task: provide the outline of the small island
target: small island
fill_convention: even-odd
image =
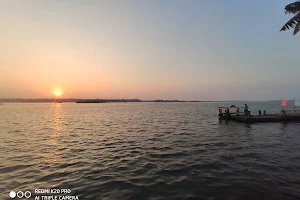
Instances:
[[[142,100],[138,99],[84,99],[80,100],[77,100],[76,103],[102,103],[117,102],[142,102]]]

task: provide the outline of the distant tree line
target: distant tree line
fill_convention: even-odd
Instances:
[[[1,100],[0,98],[0,102],[26,102],[30,103],[31,102],[36,103],[41,102],[60,102],[58,103],[67,102],[76,102],[80,101],[83,102],[87,102],[91,101],[93,103],[100,102],[98,103],[115,102],[142,102],[142,100],[138,99],[84,99],[66,98],[61,98],[57,99],[53,98],[41,98],[35,99],[29,98],[25,99],[21,98],[2,98]]]

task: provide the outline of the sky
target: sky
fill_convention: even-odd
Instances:
[[[175,0],[104,0],[86,1],[72,0],[31,1],[0,0],[0,98],[52,98],[54,90],[61,89],[63,98],[137,98],[145,100],[160,99],[201,100],[276,100],[282,98],[291,99],[296,96],[300,96],[300,82],[299,49],[300,35],[293,36],[292,31],[278,32],[291,15],[284,15],[284,6],[294,1],[284,0],[251,0],[246,1],[230,0],[191,0],[187,1]]]

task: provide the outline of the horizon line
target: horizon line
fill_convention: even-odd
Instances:
[[[0,101],[7,100],[18,100],[22,101],[27,100],[54,100],[52,101],[59,100],[63,100],[61,101],[70,100],[74,101],[77,100],[111,100],[126,101],[130,100],[130,101],[134,100],[143,102],[143,101],[147,102],[148,101],[173,101],[192,102],[233,102],[246,102],[265,101],[280,101],[280,99],[276,100],[232,100],[234,99],[228,100],[189,100],[171,99],[160,99],[162,98],[154,99],[149,99],[131,98],[22,98],[18,97],[16,98],[0,98]],[[292,98],[291,100],[293,100]]]

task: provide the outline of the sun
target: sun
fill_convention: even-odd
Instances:
[[[57,97],[62,95],[62,94],[61,90],[56,90],[54,93]]]

